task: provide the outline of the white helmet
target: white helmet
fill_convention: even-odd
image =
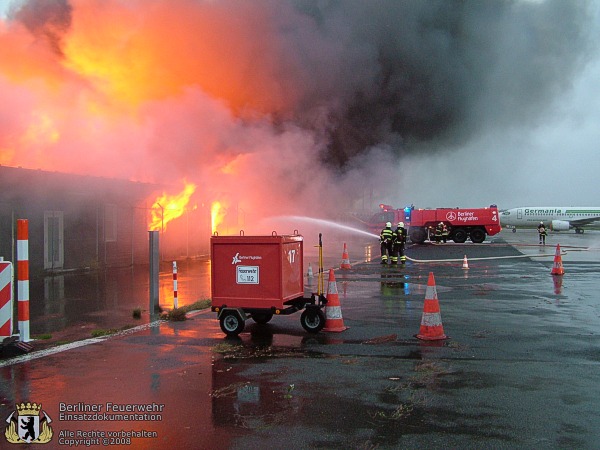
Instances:
[[[398,227],[403,228],[404,227],[404,223],[403,222],[399,222],[398,225]]]
[[[386,227],[391,227],[391,222],[386,222]]]

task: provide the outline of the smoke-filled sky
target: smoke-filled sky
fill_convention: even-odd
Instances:
[[[494,203],[503,208],[528,205],[598,205],[600,120],[599,2],[552,0],[322,0],[0,0],[0,164],[172,184],[174,192],[183,189],[183,179],[196,184],[198,199],[234,203],[252,215],[289,214],[323,217],[348,210],[374,207],[381,202],[397,205],[479,207]]]

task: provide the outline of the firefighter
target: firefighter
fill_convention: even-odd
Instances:
[[[382,230],[380,234],[381,258],[381,264],[387,264],[388,258],[392,256],[393,250],[393,236],[394,234],[391,228],[391,222],[387,222],[385,226]]]
[[[432,225],[429,225],[427,228],[427,239],[431,242],[433,241],[434,231],[434,229]]]
[[[403,222],[398,222],[396,230],[393,231],[395,236],[394,245],[394,249],[393,253],[397,262],[399,257],[401,264],[406,264],[405,245],[407,237],[407,232],[405,228]]]
[[[442,225],[442,237],[443,243],[447,243],[448,235],[449,237],[449,230],[446,224],[444,222]]]
[[[539,244],[541,244],[545,245],[546,235],[547,237],[547,232],[545,227],[543,223],[543,221],[541,221],[537,228],[539,236]]]
[[[441,222],[436,226],[435,231],[435,241],[438,245],[441,241],[442,237],[443,223]]]

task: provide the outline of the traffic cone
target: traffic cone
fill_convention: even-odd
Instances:
[[[310,261],[309,264],[307,274],[308,277],[311,278],[313,277],[313,270],[311,266],[311,265]]]
[[[551,273],[553,275],[563,275],[564,273],[560,251],[560,246],[561,245],[557,244],[556,251],[554,259],[553,267]]]
[[[325,307],[325,312],[326,320],[323,331],[330,332],[340,332],[349,328],[344,325],[336,282],[333,269],[330,269],[329,274],[329,280],[327,294],[327,303]]]
[[[467,258],[467,257],[465,254],[463,261],[463,263],[462,268],[465,269],[469,269]]]
[[[419,334],[415,335],[419,339],[430,341],[448,339],[444,332],[441,317],[435,282],[433,272],[430,271],[426,292],[421,324]]]
[[[340,267],[342,269],[351,269],[347,247],[345,242],[344,244],[343,250],[342,261]]]

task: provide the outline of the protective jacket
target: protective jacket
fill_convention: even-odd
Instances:
[[[390,226],[387,226],[381,231],[380,236],[381,258],[382,264],[387,264],[388,258],[389,257],[391,258],[393,253],[393,249],[394,233]]]
[[[381,231],[380,236],[380,243],[384,243],[392,242],[394,238],[394,233],[391,227],[386,227]]]
[[[405,245],[407,238],[407,230],[403,227],[397,227],[394,231],[394,241],[392,263],[397,262],[399,257],[401,263],[403,264],[406,262],[405,249]]]

